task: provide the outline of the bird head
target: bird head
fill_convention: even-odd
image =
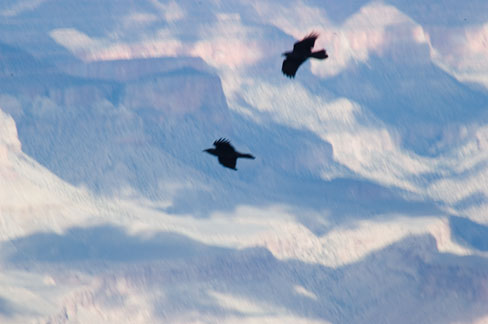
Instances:
[[[214,148],[211,148],[203,150],[203,152],[206,152],[213,155],[216,155],[216,150]]]

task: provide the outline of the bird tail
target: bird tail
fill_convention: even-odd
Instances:
[[[319,51],[313,52],[312,51],[311,56],[318,59],[324,59],[328,58],[328,56],[325,50],[324,49]]]
[[[249,154],[238,153],[238,157],[240,158],[244,158],[255,159],[255,157],[253,155]]]

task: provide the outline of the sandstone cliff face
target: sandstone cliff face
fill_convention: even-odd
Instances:
[[[232,122],[218,76],[209,73],[201,60],[188,58],[174,59],[125,60],[73,65],[73,69],[65,68],[71,75],[54,68],[48,72],[33,58],[19,51],[31,68],[24,73],[0,78],[0,83],[4,85],[0,95],[0,106],[13,116],[17,125],[24,152],[65,180],[76,185],[84,184],[94,191],[109,193],[118,188],[125,187],[147,194],[157,194],[160,181],[169,176],[174,177],[183,176],[185,172],[176,162],[178,155],[189,158],[188,144],[193,152],[199,152],[216,138],[232,131]],[[177,145],[175,141],[183,139],[183,145]],[[191,164],[199,163],[198,159],[191,159]]]

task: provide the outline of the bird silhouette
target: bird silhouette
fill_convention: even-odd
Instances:
[[[205,149],[204,152],[217,156],[219,163],[228,168],[235,170],[237,170],[236,167],[237,158],[242,158],[255,159],[254,155],[248,154],[244,154],[237,151],[234,148],[230,143],[230,141],[224,138],[221,138],[217,140],[212,144],[216,147],[214,148]]]
[[[286,52],[281,55],[286,57],[283,63],[282,67],[282,71],[287,77],[294,78],[299,66],[311,57],[319,59],[326,59],[328,56],[325,49],[320,50],[318,51],[312,52],[315,42],[319,35],[316,33],[311,33],[302,40],[295,43],[294,47],[292,52]]]

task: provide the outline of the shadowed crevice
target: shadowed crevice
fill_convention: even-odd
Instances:
[[[475,222],[467,218],[455,216],[451,216],[449,219],[449,223],[453,239],[463,245],[482,251],[488,251],[488,226],[481,224]]]

